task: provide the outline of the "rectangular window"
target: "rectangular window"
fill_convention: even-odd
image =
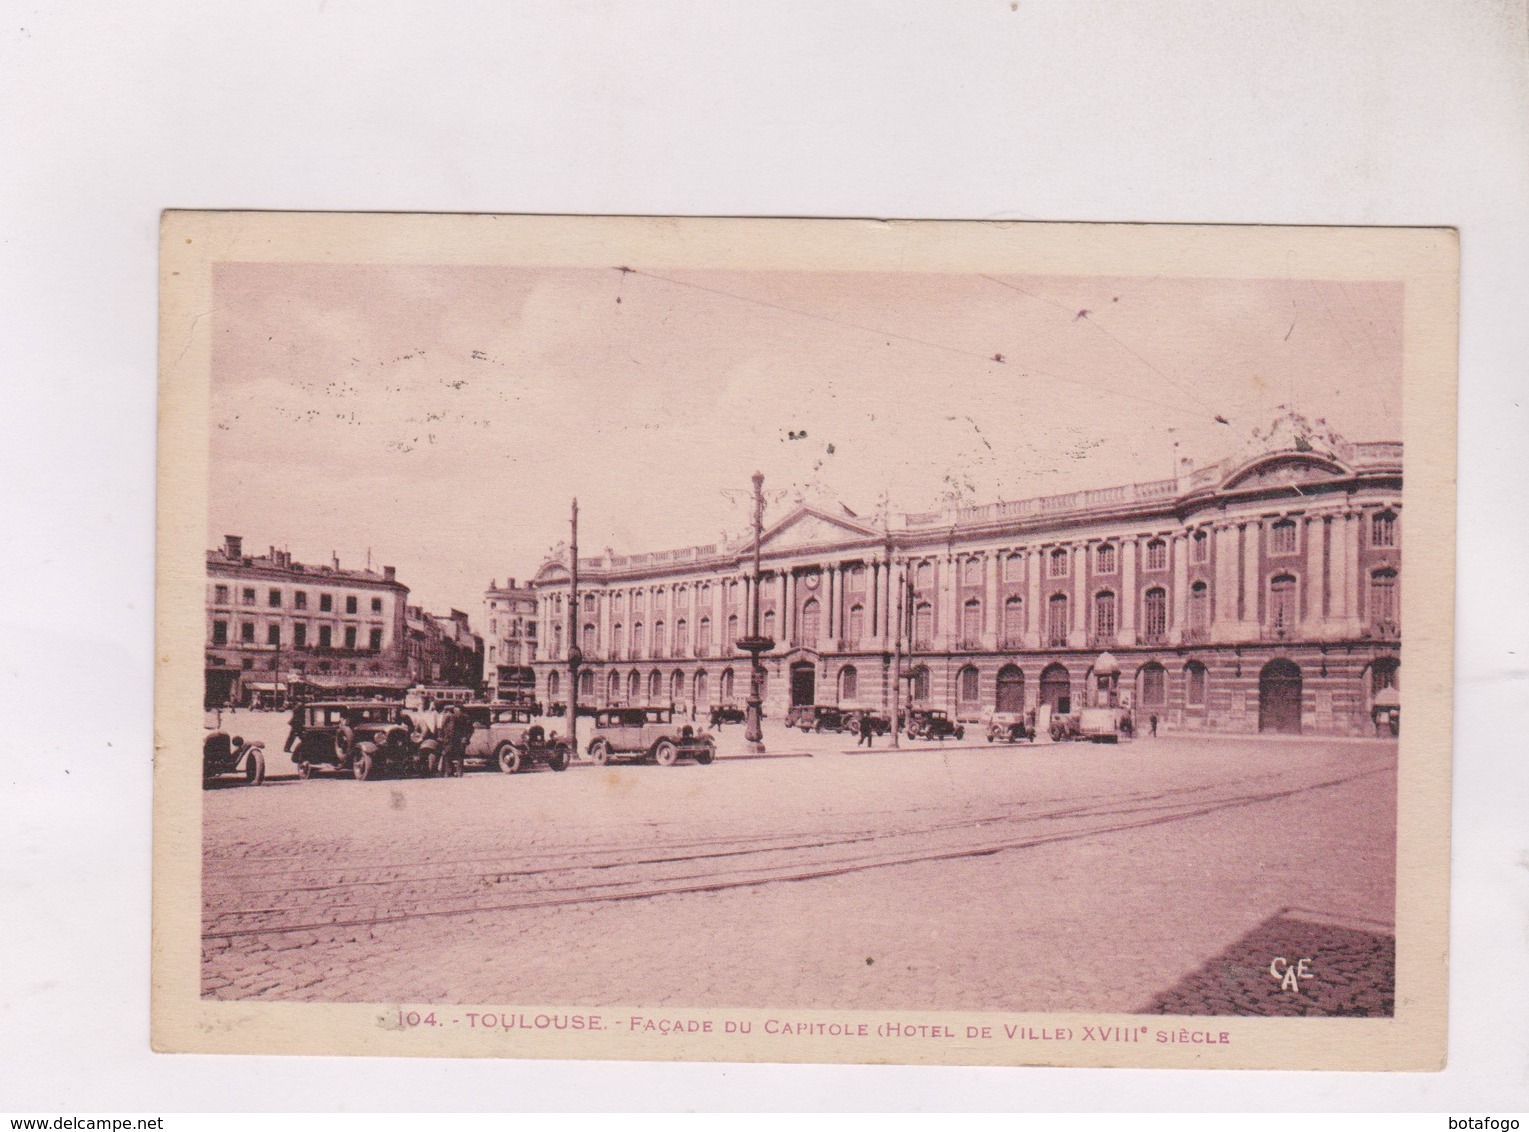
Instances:
[[[255,641],[255,631],[256,625],[252,622],[246,622],[241,625],[241,640],[245,643],[253,644]]]
[[[282,595],[280,589],[269,589],[268,596],[268,606],[272,608],[280,608],[282,605]]]
[[[370,630],[369,639],[369,648],[375,651],[382,649],[383,635],[383,629],[374,627]]]
[[[228,624],[224,621],[215,621],[213,624],[213,631],[212,640],[215,645],[223,645],[227,643],[228,639]]]
[[[327,648],[331,647],[332,637],[332,630],[330,626],[324,625],[319,627],[318,633],[319,635],[318,641],[321,648]]]
[[[294,591],[294,608],[298,610],[307,610],[307,596],[306,591]]]
[[[344,630],[344,647],[348,649],[355,649],[357,640],[357,628],[354,626],[346,626]]]
[[[358,610],[358,603],[356,595],[347,595],[345,601],[345,612],[348,614],[355,614]]]
[[[1103,574],[1113,574],[1116,570],[1116,547],[1112,544],[1101,544],[1096,551],[1096,572]]]
[[[1396,546],[1395,535],[1395,524],[1396,516],[1390,511],[1377,513],[1371,517],[1371,546],[1378,548],[1389,548]]]
[[[293,640],[294,646],[301,648],[306,646],[307,642],[307,624],[295,624],[293,631]]]
[[[1005,560],[1005,580],[1009,582],[1017,582],[1023,580],[1024,567],[1022,554],[1016,553],[1008,556]]]
[[[1167,543],[1161,539],[1154,539],[1148,543],[1146,550],[1146,570],[1151,571],[1161,571],[1167,569],[1168,555]]]
[[[244,588],[242,594],[242,602],[246,605],[254,605],[256,602],[256,592],[254,588]]]
[[[1286,555],[1295,554],[1297,550],[1297,526],[1293,521],[1284,520],[1274,524],[1270,529],[1270,554],[1275,555]]]
[[[1115,594],[1105,592],[1095,596],[1095,622],[1094,626],[1095,634],[1101,638],[1113,638],[1116,631],[1116,609]]]
[[[383,600],[379,597],[373,597],[371,600],[371,611],[374,613],[381,613],[383,609]]]
[[[1050,566],[1049,573],[1052,578],[1066,577],[1068,573],[1069,553],[1065,548],[1058,548],[1051,551],[1049,559]]]
[[[217,585],[215,588],[215,602],[218,604],[227,604],[229,601],[229,587],[226,585]]]
[[[1204,564],[1208,559],[1209,537],[1206,531],[1201,530],[1194,533],[1191,543],[1192,551],[1192,561],[1197,564]]]
[[[281,628],[279,624],[272,624],[267,627],[267,644],[273,646],[279,647],[281,643]]]

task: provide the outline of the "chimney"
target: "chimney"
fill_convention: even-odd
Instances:
[[[394,566],[388,565],[383,566],[383,576],[385,581],[392,581],[396,580],[396,571]]]
[[[242,559],[242,536],[230,535],[225,535],[225,541],[224,554],[227,559],[235,561]]]
[[[505,588],[507,590],[512,590],[516,588],[516,580],[512,577],[506,579]]]

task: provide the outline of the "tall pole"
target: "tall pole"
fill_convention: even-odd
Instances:
[[[903,610],[903,585],[897,582],[896,620],[892,628],[893,646],[892,682],[891,745],[894,749],[900,747],[901,685],[901,645]],[[891,544],[889,539],[887,546],[886,560],[887,566],[887,586],[893,586],[896,567],[891,553]],[[892,604],[889,599],[889,613]]]
[[[570,588],[570,606],[568,618],[568,637],[569,645],[567,659],[569,674],[569,692],[567,704],[567,734],[571,755],[576,757],[578,753],[577,732],[578,683],[579,668],[583,659],[577,632],[578,620],[578,576],[579,563],[578,540],[578,503],[574,497],[571,509]]]
[[[751,654],[749,695],[746,702],[745,739],[747,749],[754,753],[763,753],[765,749],[762,730],[763,666],[760,654],[774,648],[775,641],[761,635],[761,547],[764,505],[762,486],[764,481],[763,472],[757,472],[751,477],[754,489],[753,542],[753,584],[748,635],[737,643],[739,648]]]

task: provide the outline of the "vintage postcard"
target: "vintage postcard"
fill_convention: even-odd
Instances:
[[[1221,1068],[1437,1069],[1445,1060],[1458,253],[1452,230],[572,217],[185,213],[163,218],[153,1034],[161,1051]]]

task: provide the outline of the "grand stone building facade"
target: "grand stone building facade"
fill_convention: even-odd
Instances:
[[[970,720],[991,709],[1071,711],[1082,703],[1097,668],[1119,666],[1122,694],[1143,725],[1154,715],[1164,729],[1373,735],[1378,701],[1395,712],[1399,696],[1402,497],[1402,445],[1293,435],[1275,428],[1259,450],[1163,480],[865,522],[845,509],[800,505],[765,532],[762,542],[761,631],[778,643],[766,657],[766,715],[779,719],[793,703],[889,707],[894,679],[903,679],[902,702],[944,708]],[[579,679],[579,703],[672,703],[683,709],[745,699],[750,667],[734,643],[747,633],[753,578],[750,540],[642,554],[581,558],[576,629],[584,660]],[[566,701],[569,573],[566,557],[544,562],[532,582],[542,648],[536,664],[538,692],[550,702]],[[902,654],[901,674],[893,673],[894,642]]]

